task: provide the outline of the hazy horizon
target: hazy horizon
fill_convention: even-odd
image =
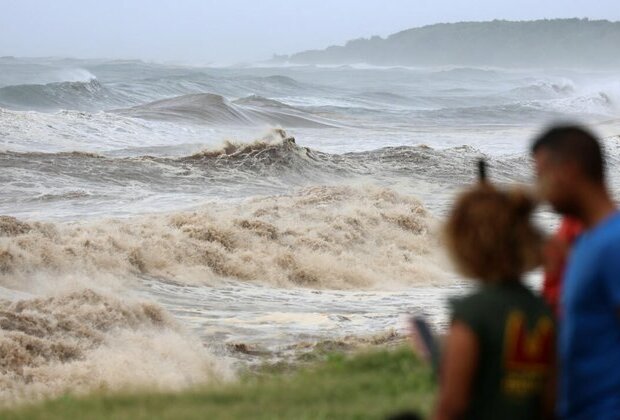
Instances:
[[[137,0],[129,3],[118,0],[105,2],[66,0],[51,3],[39,0],[4,3],[0,23],[0,56],[132,59],[160,62],[175,62],[189,64],[230,63],[268,59],[274,54],[290,54],[309,49],[320,49],[358,38],[378,35],[383,37],[402,30],[438,23],[450,23],[463,21],[522,20],[577,18],[620,20],[620,10],[614,0],[605,0],[596,3],[576,0],[560,3],[541,3],[531,0],[501,4],[488,0],[464,3],[455,0],[421,1],[414,7],[407,0],[394,0],[386,8],[384,2],[373,0],[360,4],[351,0],[338,0],[329,4],[320,4],[307,0],[291,2],[267,0],[260,4],[238,0],[226,2],[187,0],[175,4]]]

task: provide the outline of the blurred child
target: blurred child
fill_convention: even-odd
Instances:
[[[540,419],[552,415],[554,348],[555,337],[553,317],[546,304],[522,283],[523,274],[540,264],[542,236],[529,219],[535,203],[523,193],[498,190],[484,181],[458,198],[449,216],[445,229],[447,248],[455,264],[464,275],[477,281],[477,289],[465,297],[452,301],[452,317],[441,361],[439,395],[434,414],[434,419],[503,419]]]

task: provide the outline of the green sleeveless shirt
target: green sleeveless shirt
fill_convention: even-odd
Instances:
[[[535,419],[542,418],[542,399],[545,387],[551,371],[554,351],[555,335],[555,327],[551,313],[544,302],[521,283],[515,282],[483,285],[475,292],[465,297],[452,301],[452,320],[463,322],[472,329],[479,342],[479,361],[473,382],[469,405],[465,418],[480,420],[489,419],[514,420]]]

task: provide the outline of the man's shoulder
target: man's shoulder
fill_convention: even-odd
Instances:
[[[597,251],[602,252],[607,251],[616,252],[620,252],[620,213],[617,214],[603,226],[596,231],[592,241]]]
[[[616,211],[606,222],[602,222],[604,223],[602,231],[607,232],[615,232],[616,234],[620,234],[620,211]]]
[[[592,230],[584,233],[576,245],[580,249],[580,253],[602,255],[601,253],[605,251],[613,251],[620,252],[620,211],[606,221],[601,225],[596,227]]]

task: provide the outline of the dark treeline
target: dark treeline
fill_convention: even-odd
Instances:
[[[290,56],[275,56],[273,60],[304,64],[343,64],[366,63],[376,65],[434,66],[443,65],[458,65],[516,67],[620,68],[620,23],[603,20],[573,19],[555,19],[517,22],[498,20],[487,22],[467,22],[447,24],[438,24],[405,30],[383,38],[376,36],[349,41],[343,46],[332,46],[326,49],[301,52]]]

